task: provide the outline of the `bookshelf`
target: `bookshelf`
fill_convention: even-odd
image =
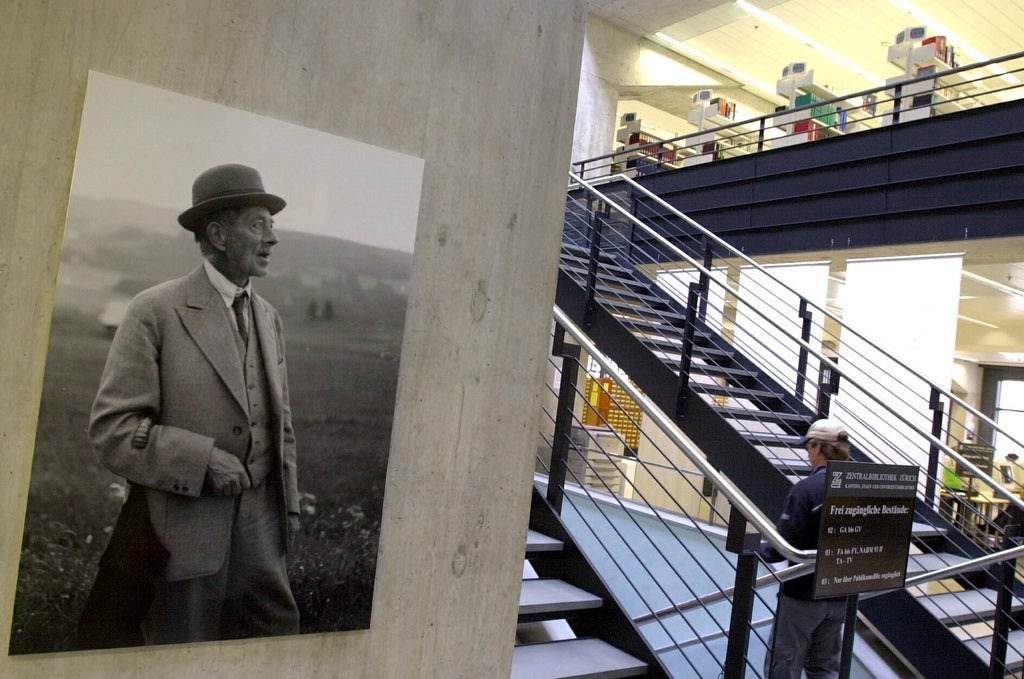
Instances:
[[[897,34],[894,44],[888,47],[887,61],[900,70],[901,74],[887,79],[885,84],[894,86],[886,92],[895,99],[896,95],[895,85],[933,73],[935,78],[907,84],[902,87],[899,101],[901,122],[931,117],[936,113],[948,113],[966,109],[967,100],[974,96],[971,92],[977,89],[959,74],[942,74],[947,71],[958,66],[955,48],[947,42],[946,36],[927,36],[926,26],[905,28]],[[892,114],[883,116],[883,124],[892,124]]]
[[[711,90],[699,90],[693,97],[694,108],[689,111],[687,118],[689,122],[697,127],[699,133],[686,137],[682,145],[693,153],[682,160],[684,166],[706,163],[723,158],[747,154],[755,151],[758,137],[758,130],[742,125],[735,124],[736,104],[721,97],[715,97]],[[724,126],[731,126],[726,129],[716,129]]]
[[[843,134],[846,130],[848,111],[834,104],[819,106],[797,111],[790,110],[835,98],[838,94],[827,88],[814,83],[814,70],[807,68],[806,62],[793,62],[785,67],[776,85],[776,93],[788,99],[788,113],[785,109],[774,117],[775,126],[781,129],[785,135],[772,140],[772,148],[783,147]]]

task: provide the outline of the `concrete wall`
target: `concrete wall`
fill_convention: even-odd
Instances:
[[[772,111],[775,105],[745,90],[702,65],[625,30],[614,24],[591,15],[587,18],[572,157],[575,162],[614,151],[615,132],[618,127],[618,111],[620,100],[630,100],[625,109],[640,113],[646,123],[662,129],[667,136],[697,131],[686,120],[686,115],[675,116],[657,109],[657,88],[676,88],[660,96],[678,97],[688,112],[690,100],[683,90],[711,87],[716,94],[734,100],[738,105],[737,121]]]
[[[4,64],[0,117],[6,141],[0,153],[0,194],[6,214],[0,226],[0,436],[3,463],[0,488],[0,677],[112,676],[508,677],[535,445],[538,400],[547,345],[565,170],[569,159],[585,16],[583,0],[556,3],[540,0],[338,2],[334,0],[187,0],[146,4],[129,0],[0,3],[0,55]],[[389,472],[372,627],[362,632],[219,644],[42,656],[6,656],[49,321],[79,119],[89,69],[424,157],[424,187]]]

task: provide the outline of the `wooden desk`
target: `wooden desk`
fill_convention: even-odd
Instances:
[[[943,491],[940,496],[940,513],[963,532],[982,542],[988,542],[988,538],[1001,532],[993,524],[1000,514],[1010,503],[1008,499],[985,492],[976,492],[972,493]]]

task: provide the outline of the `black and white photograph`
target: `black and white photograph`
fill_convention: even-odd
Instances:
[[[85,93],[57,280],[35,440],[9,650],[13,655],[370,629],[379,536],[423,172],[421,158],[92,71]]]

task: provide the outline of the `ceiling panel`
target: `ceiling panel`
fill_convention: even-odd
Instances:
[[[769,13],[757,17],[732,0],[591,0],[591,12],[638,35],[652,36],[659,31],[729,68],[715,89],[721,95],[738,96],[730,83],[746,75],[770,88],[767,94],[746,84],[748,91],[768,100],[756,114],[766,113],[785,100],[771,95],[785,65],[802,60],[815,72],[814,83],[831,87],[839,94],[857,92],[883,84],[885,79],[900,74],[899,67],[887,62],[887,52],[897,33],[906,27],[925,25],[929,35],[946,35],[958,51],[960,64],[975,63],[979,58],[962,47],[965,40],[987,58],[1024,51],[1024,0],[860,0],[853,2],[823,2],[819,0],[751,0],[752,5]],[[958,328],[957,354],[984,361],[1021,362],[998,352],[1024,352],[1024,297],[966,277],[962,281],[961,315],[982,321],[982,325],[962,318]],[[957,251],[966,247],[964,270],[1024,291],[1024,238],[890,248],[884,252],[860,251],[856,256],[879,256]],[[629,104],[676,133],[673,115],[685,121],[696,83],[680,83],[674,87],[628,89]],[[827,256],[841,277],[845,268],[841,253],[829,252]],[[839,62],[807,43],[820,43],[849,63]],[[788,34],[772,23],[774,17],[791,28]],[[667,113],[664,117],[655,115],[651,109]],[[721,72],[710,61],[703,64]],[[749,96],[742,102],[758,100]]]
[[[805,61],[815,72],[815,83],[833,87],[839,94],[855,92],[883,84],[885,79],[900,74],[900,69],[887,61],[887,49],[899,31],[909,26],[926,25],[929,35],[948,34],[958,52],[961,64],[977,61],[961,46],[966,40],[988,58],[1024,50],[1024,3],[1020,0],[984,0],[972,3],[948,0],[921,0],[915,3],[915,14],[910,14],[904,8],[907,2],[888,0],[860,0],[856,2],[822,2],[818,0],[788,0],[776,4],[762,15],[744,11],[745,5],[724,1],[700,13],[659,29],[662,33],[774,88],[784,66],[795,61]],[[787,34],[773,24],[773,20],[782,21],[795,35]],[[768,4],[762,0],[750,3],[755,9]],[[845,62],[832,59],[828,51],[838,54]],[[815,44],[825,46],[825,51],[816,50]],[[872,77],[857,74],[856,68]]]

